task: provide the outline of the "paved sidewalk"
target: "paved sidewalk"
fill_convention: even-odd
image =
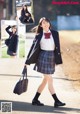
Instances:
[[[0,59],[0,105],[2,101],[3,102],[12,102],[12,113],[10,114],[51,114],[49,113],[58,114],[79,114],[80,112],[80,91],[76,91],[73,87],[71,82],[73,81],[67,79],[67,78],[64,74],[61,66],[56,66],[56,71],[54,75],[53,76],[55,89],[58,96],[60,100],[66,103],[66,106],[64,107],[58,108],[54,108],[54,102],[49,92],[48,93],[47,85],[46,87],[44,91],[43,91],[41,96],[40,97],[40,101],[44,103],[46,105],[42,107],[38,106],[32,106],[31,103],[34,95],[37,90],[38,87],[41,82],[43,75],[34,71],[33,70],[33,65],[28,66],[28,78],[29,80],[28,91],[24,93],[21,95],[17,95],[13,93],[13,90],[16,83],[19,79],[21,74],[24,63],[26,58],[22,59],[18,59],[18,58],[16,59]],[[31,42],[33,41],[31,41],[27,39],[27,43]],[[27,45],[28,47],[30,46],[28,45]],[[2,114],[1,111],[0,114]]]

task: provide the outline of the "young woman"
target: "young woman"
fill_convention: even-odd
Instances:
[[[54,107],[63,106],[66,104],[64,103],[62,103],[58,98],[55,92],[53,85],[53,80],[52,75],[54,74],[55,70],[55,64],[62,64],[62,61],[60,49],[60,45],[58,32],[51,29],[51,25],[48,19],[47,19],[43,17],[43,18],[40,19],[39,24],[37,29],[37,33],[34,41],[33,42],[32,46],[28,55],[27,59],[25,63],[27,65],[34,63],[35,63],[34,70],[36,70],[41,73],[43,73],[44,77],[42,82],[38,88],[38,89],[35,96],[34,97],[32,101],[32,105],[42,106],[45,105],[38,100],[38,99],[46,85],[48,82],[48,88],[55,102],[54,103]]]
[[[18,41],[18,35],[16,34],[17,30],[17,28],[14,24],[14,26],[10,27],[12,26],[8,26],[6,29],[6,30],[9,35],[9,41],[7,46],[8,46],[7,54],[11,56],[12,57],[16,57],[17,53]],[[12,31],[9,30],[11,27]]]
[[[19,18],[21,22],[25,24],[28,23],[33,23],[33,19],[32,19],[31,15],[28,10],[27,5],[23,5],[22,8],[21,13],[21,17]]]

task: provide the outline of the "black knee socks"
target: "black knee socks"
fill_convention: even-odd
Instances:
[[[52,96],[55,101],[55,102],[59,102],[59,100],[56,94],[53,94]],[[34,100],[38,100],[39,97],[41,93],[37,92],[34,97]]]
[[[52,96],[55,101],[55,102],[59,102],[59,100],[56,94],[53,94]]]
[[[40,93],[38,91],[35,95],[34,100],[38,100],[38,99],[40,95]]]

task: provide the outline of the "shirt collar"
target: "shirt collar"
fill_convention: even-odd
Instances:
[[[47,33],[50,33],[51,31],[49,29]],[[43,30],[43,33],[45,33],[47,32]]]

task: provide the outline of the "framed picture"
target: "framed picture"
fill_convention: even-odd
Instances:
[[[34,23],[34,19],[33,10],[33,4],[32,0],[16,0],[16,4],[17,16],[18,24],[20,25],[27,24],[25,25],[30,25]]]
[[[12,56],[10,52],[10,54],[8,54],[8,50],[10,50],[11,53],[13,49],[13,53],[14,52],[16,51],[16,55],[15,53],[16,57],[24,58],[22,57],[25,57],[25,26],[24,25],[19,27],[17,23],[17,21],[13,20],[1,20],[1,58],[6,58],[15,57],[15,56]],[[6,41],[7,39],[11,39],[10,41],[11,45],[10,43],[8,47],[6,44]],[[13,35],[13,31],[14,31],[13,28],[14,30],[16,26],[16,35]],[[18,36],[17,41],[15,43],[14,42],[16,38],[14,37]],[[10,34],[11,32],[12,34],[12,35]],[[15,46],[15,51],[14,49]],[[23,29],[23,33],[22,31]],[[12,41],[13,43],[11,43]],[[13,45],[14,43],[15,45]]]

